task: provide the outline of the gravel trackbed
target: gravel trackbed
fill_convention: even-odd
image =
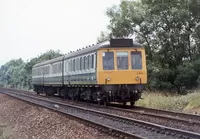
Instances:
[[[3,127],[3,132],[0,136],[4,136],[4,138],[13,139],[69,139],[103,139],[107,138],[112,139],[114,138],[103,133],[101,133],[97,130],[87,126],[77,121],[75,121],[63,115],[43,108],[31,105],[27,103],[2,94],[0,94],[0,126]]]

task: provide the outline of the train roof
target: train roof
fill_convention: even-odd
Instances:
[[[48,60],[45,61],[34,65],[33,68],[36,67],[37,67],[49,64],[54,63],[58,61],[60,61],[64,58],[64,54],[63,56],[59,56],[59,57]]]
[[[79,49],[76,51],[71,52],[62,56],[49,60],[39,63],[33,66],[34,67],[42,66],[48,64],[54,63],[63,59],[63,58],[66,59],[78,56],[79,55],[81,55],[96,51],[97,50],[103,48],[120,47],[130,47],[141,48],[142,46],[142,45],[136,42],[135,42],[131,39],[118,38],[116,39],[111,39],[109,42],[108,40],[101,43],[99,43],[95,45],[84,47],[86,48]]]

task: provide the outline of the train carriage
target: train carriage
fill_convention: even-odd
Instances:
[[[33,70],[32,81],[35,91],[39,93],[45,93],[48,95],[56,95],[62,96],[69,99],[93,101],[106,104],[110,102],[121,102],[124,104],[129,101],[133,105],[141,96],[142,91],[147,81],[146,60],[144,47],[130,39],[119,39],[117,38],[84,48],[57,58],[40,63],[33,66]]]

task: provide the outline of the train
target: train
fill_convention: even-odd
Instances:
[[[132,107],[135,103],[135,102],[140,99],[143,91],[147,82],[147,75],[146,60],[145,47],[129,38],[112,38],[108,40],[101,43],[94,44],[58,57],[56,58],[45,61],[35,64],[32,68],[32,83],[34,90],[38,94],[44,94],[47,96],[58,96],[63,97],[70,100],[76,101],[80,101],[95,102],[101,105],[106,105],[110,103],[120,103],[126,105],[128,101]]]

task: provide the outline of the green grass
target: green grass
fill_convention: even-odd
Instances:
[[[9,132],[6,127],[5,125],[0,125],[0,139],[9,139],[10,138],[9,133]]]
[[[3,139],[3,129],[0,125],[0,139]]]
[[[192,91],[194,92],[186,95],[172,95],[165,93],[146,93],[148,92],[143,93],[143,96],[141,97],[145,99],[140,99],[138,102],[137,100],[136,104],[137,106],[141,106],[151,108],[162,109],[167,110],[182,111],[186,112],[195,109],[199,109],[200,111],[200,91]]]

